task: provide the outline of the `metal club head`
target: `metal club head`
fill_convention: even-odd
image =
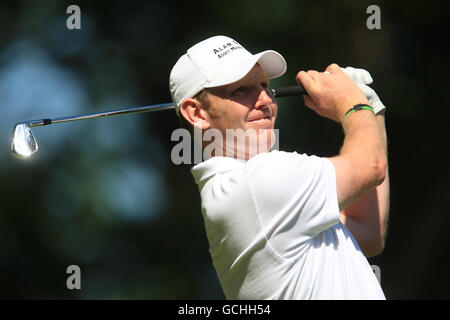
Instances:
[[[19,123],[14,126],[12,138],[11,149],[12,154],[17,158],[23,159],[29,157],[33,154],[38,151],[38,145],[34,137],[30,127],[27,123]]]

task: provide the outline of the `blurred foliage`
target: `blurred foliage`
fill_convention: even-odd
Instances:
[[[20,1],[0,3],[0,277],[2,285],[0,299],[222,299],[223,295],[210,259],[200,208],[199,193],[187,167],[171,164],[170,152],[175,143],[169,138],[178,124],[175,114],[171,111],[78,122],[33,130],[42,150],[32,159],[20,162],[9,155],[9,140],[14,123],[25,120],[107,110],[128,106],[169,102],[168,77],[172,66],[189,46],[212,35],[223,34],[233,37],[253,52],[274,49],[283,54],[288,62],[288,74],[272,82],[273,87],[295,84],[295,74],[302,69],[324,69],[329,63],[366,68],[375,80],[373,86],[388,107],[387,120],[392,196],[389,233],[384,253],[369,260],[381,268],[383,287],[388,298],[450,298],[448,264],[445,253],[450,241],[446,225],[450,220],[445,200],[450,189],[450,174],[446,164],[447,126],[444,122],[448,81],[448,52],[445,35],[449,2],[365,1],[343,1],[247,0],[180,2],[158,1]],[[337,153],[343,136],[339,127],[304,107],[301,98],[287,98],[279,102],[280,149],[326,156]],[[82,272],[82,291],[66,289],[66,267],[72,264],[80,265]],[[382,30],[368,30],[366,9],[371,3],[381,6]],[[81,8],[81,30],[68,30],[66,8],[75,3]]]

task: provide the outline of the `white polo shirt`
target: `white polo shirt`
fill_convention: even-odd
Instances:
[[[328,159],[301,154],[276,151],[262,153],[246,161],[225,157],[214,157],[193,167],[192,172],[201,194],[202,211],[213,264],[227,299],[385,299],[383,292],[369,264],[352,235],[339,220],[339,211],[337,199],[335,169]]]

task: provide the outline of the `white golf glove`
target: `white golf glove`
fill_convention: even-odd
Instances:
[[[371,106],[374,110],[376,114],[382,113],[386,108],[374,90],[367,85],[372,84],[373,80],[369,72],[363,69],[355,68],[351,67],[341,68],[361,89],[365,95]]]

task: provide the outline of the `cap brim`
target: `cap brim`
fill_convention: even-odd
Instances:
[[[257,63],[259,64],[271,80],[284,74],[288,68],[285,59],[277,52],[272,50],[268,50],[257,54],[253,55],[246,59],[242,59],[238,61],[233,61],[227,66],[227,72],[223,72],[217,77],[208,83],[204,85],[205,88],[222,86],[233,83],[240,80],[246,76]]]
[[[270,79],[276,78],[282,76],[286,72],[287,68],[287,64],[285,60],[282,55],[275,51],[271,50],[267,50],[256,55],[260,56],[257,62],[259,63],[262,68],[266,73]]]

